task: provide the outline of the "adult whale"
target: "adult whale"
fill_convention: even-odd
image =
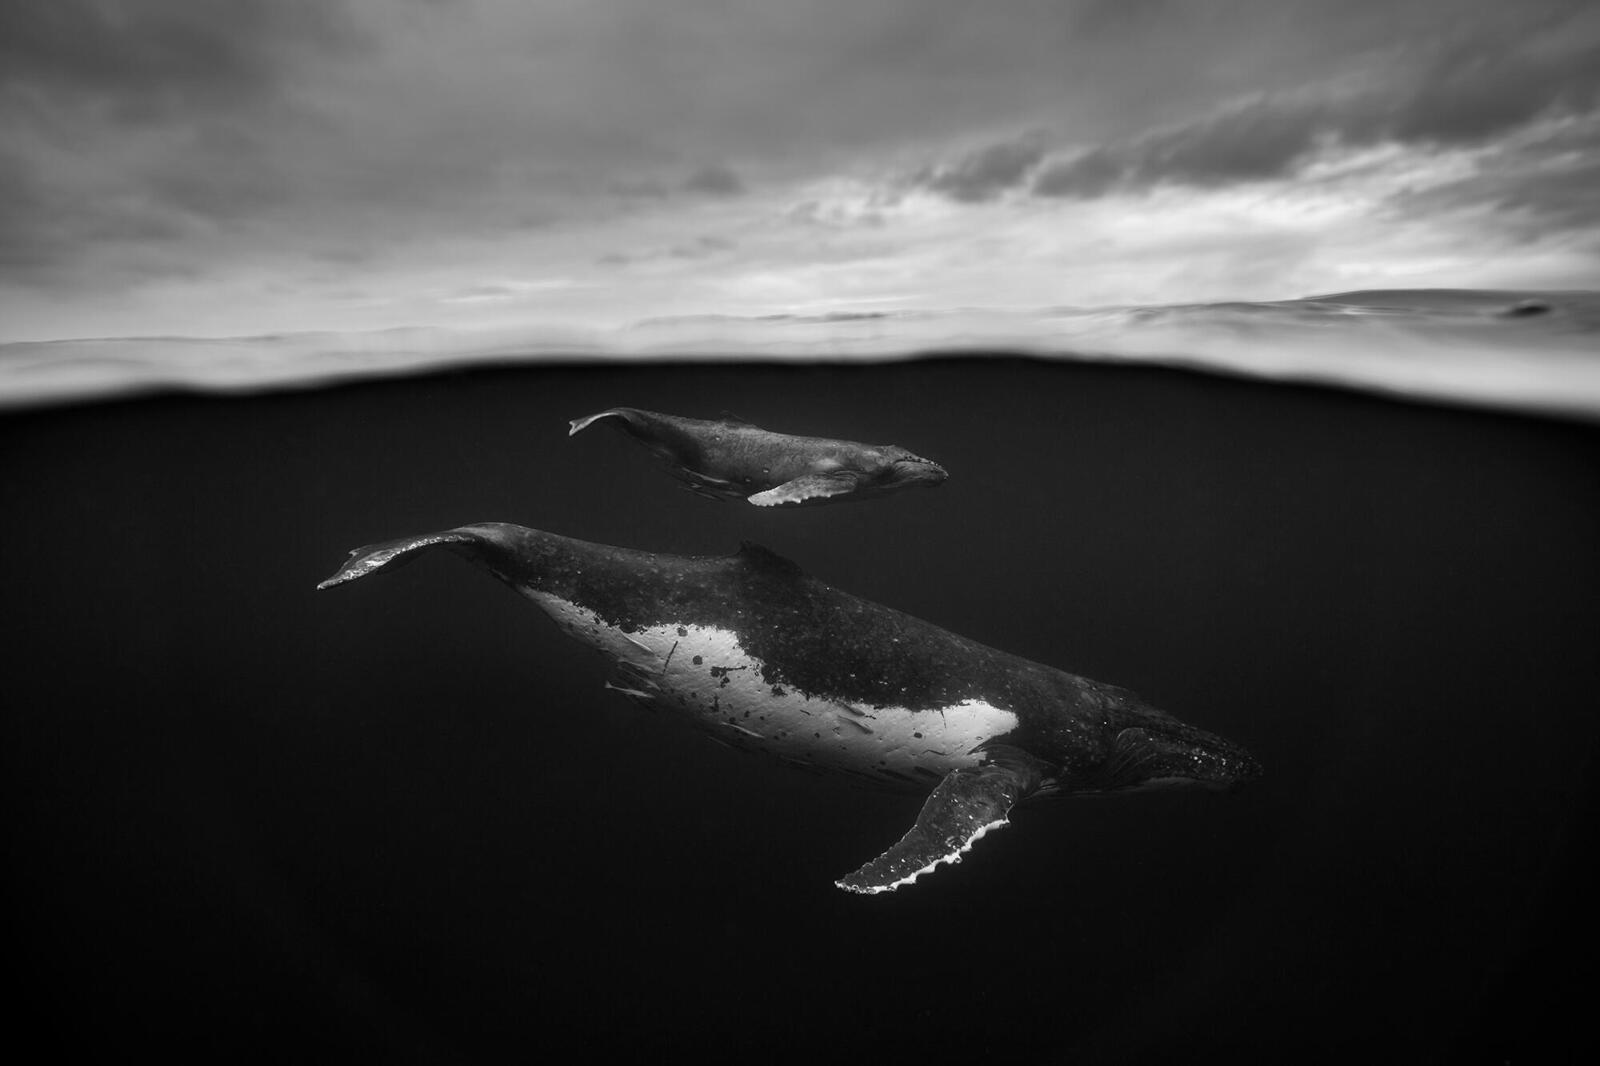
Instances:
[[[934,486],[946,480],[947,472],[938,464],[894,445],[872,445],[851,441],[780,434],[733,418],[708,421],[620,406],[570,422],[569,437],[604,419],[650,449],[690,490],[714,499],[746,499],[754,505],[812,504],[867,499],[912,486]]]
[[[432,549],[445,548],[474,562],[539,606],[569,635],[598,649],[614,662],[619,676],[607,685],[638,701],[679,712],[720,741],[737,748],[767,752],[791,763],[930,793],[913,827],[891,849],[835,883],[851,892],[874,893],[896,889],[944,862],[957,861],[984,833],[1006,824],[1009,809],[1026,798],[1054,794],[1114,792],[1171,785],[1231,786],[1257,776],[1260,767],[1243,748],[1146,705],[1130,692],[990,648],[921,620],[829,587],[779,556],[751,543],[727,557],[681,557],[589,543],[515,525],[482,523],[360,548],[320,588],[336,586],[399,566]]]

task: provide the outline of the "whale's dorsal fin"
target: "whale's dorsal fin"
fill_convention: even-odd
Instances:
[[[752,423],[736,414],[728,410],[724,409],[719,414],[719,421],[728,424],[753,428],[759,428]]]
[[[804,572],[798,564],[757,543],[750,541],[741,541],[737,557],[748,565],[771,572],[792,576],[799,576]]]
[[[1042,777],[1037,761],[1019,751],[994,749],[991,761],[981,766],[955,770],[946,775],[926,801],[913,827],[888,851],[835,883],[838,887],[855,893],[872,894],[896,890],[944,863],[955,863],[987,832],[1008,825],[1008,812],[1016,803],[1039,788]]]

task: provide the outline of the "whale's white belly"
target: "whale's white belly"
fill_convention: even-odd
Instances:
[[[972,699],[944,707],[916,710],[814,697],[763,677],[763,661],[745,652],[733,631],[685,623],[656,625],[626,634],[579,605],[547,593],[520,588],[573,638],[596,648],[617,664],[620,676],[614,687],[634,698],[683,713],[714,738],[743,749],[765,751],[789,762],[906,784],[930,785],[954,769],[979,765],[986,759],[978,746],[1017,727],[1015,713]]]

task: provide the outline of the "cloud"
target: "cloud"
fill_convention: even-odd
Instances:
[[[704,166],[696,170],[685,179],[683,186],[686,191],[717,197],[729,197],[741,195],[745,190],[744,183],[737,173],[725,165],[714,164]]]
[[[1163,182],[1208,186],[1277,177],[1310,152],[1327,130],[1320,121],[1325,105],[1317,101],[1259,100],[1170,132],[1100,147],[1042,170],[1032,186],[1036,195],[1093,197],[1118,188],[1146,187]]]
[[[970,203],[990,200],[1019,184],[1044,158],[1045,147],[1042,135],[1033,133],[1018,139],[994,143],[945,163],[925,168],[913,176],[910,183],[958,201]]]
[[[0,288],[5,324],[59,317],[59,330],[130,329],[100,309],[160,307],[158,331],[182,331],[189,309],[234,307],[261,330],[304,309],[269,294],[334,292],[359,272],[362,287],[400,316],[408,299],[430,316],[455,292],[462,314],[501,306],[484,278],[602,278],[612,291],[573,288],[548,300],[625,316],[628,301],[744,298],[720,282],[758,260],[829,299],[847,287],[832,265],[870,257],[886,291],[936,293],[996,226],[1020,223],[1007,252],[1051,278],[1060,261],[1085,262],[1080,226],[1099,210],[1130,210],[1100,198],[1128,190],[1204,203],[1242,183],[1263,197],[1314,183],[1331,156],[1401,144],[1422,154],[1483,153],[1483,174],[1451,172],[1438,209],[1479,194],[1528,219],[1576,219],[1587,206],[1572,167],[1551,156],[1534,169],[1501,157],[1499,145],[1596,105],[1600,8],[1562,0],[1264,0],[1223,5],[1162,0],[764,0],[539,0],[57,0],[0,7]],[[967,299],[990,282],[992,258],[964,282]],[[737,255],[703,242],[709,232],[738,236]]]
[[[632,176],[611,179],[606,185],[607,192],[621,200],[663,200],[672,195],[672,189],[666,183],[654,178],[644,178]]]
[[[361,41],[344,3],[319,0],[216,0],[201,5],[182,0],[52,0],[48,4],[0,4],[0,92],[47,91],[53,95],[106,104],[126,117],[150,117],[178,110],[213,109],[270,93],[284,78],[287,64],[298,53],[340,53]]]
[[[1472,170],[1464,176],[1420,189],[1406,189],[1392,198],[1393,209],[1401,213],[1438,214],[1481,208],[1491,209],[1495,215],[1489,223],[1499,230],[1528,240],[1548,237],[1600,247],[1600,140],[1600,113],[1584,119],[1553,123],[1478,158]]]
[[[156,262],[190,232],[181,219],[164,212],[148,210],[141,202],[113,197],[83,200],[51,180],[47,174],[16,153],[0,153],[0,280],[33,287],[71,283],[78,255],[84,247],[98,248],[107,272],[128,281],[163,273],[180,273],[193,269],[176,262],[169,268],[159,268]]]
[[[542,278],[527,280],[510,280],[480,283],[436,294],[434,298],[444,304],[485,304],[514,302],[547,293],[567,290],[577,287],[577,283],[570,279],[560,278]]]
[[[64,237],[53,223],[66,205],[55,198],[25,159],[13,153],[0,154],[0,273],[36,279],[54,259]]]
[[[782,216],[785,220],[802,226],[844,230],[865,227],[882,227],[887,221],[885,209],[889,205],[885,197],[870,194],[844,197],[829,197],[805,199],[784,209]]]
[[[283,100],[303,67],[359,54],[368,44],[343,2],[312,0],[224,0],[200,5],[177,0],[55,0],[47,4],[0,4],[0,123],[7,129],[9,155],[0,161],[0,281],[31,286],[85,284],[92,273],[109,285],[196,272],[196,254],[176,254],[176,245],[200,233],[193,220],[238,217],[289,202],[298,190],[274,157],[281,148],[269,140],[285,126]]]
[[[1600,88],[1600,21],[1591,9],[1577,9],[1568,16],[1531,20],[1531,25],[1509,26],[1497,20],[1465,39],[1450,41],[1421,57],[1421,71],[1403,91],[1397,103],[1387,108],[1369,98],[1344,122],[1351,139],[1389,139],[1410,143],[1461,145],[1479,144],[1545,116],[1584,112],[1595,106]]]
[[[702,235],[679,243],[642,249],[630,252],[609,252],[596,259],[600,264],[610,266],[626,266],[632,264],[666,260],[690,261],[707,259],[733,250],[738,247],[737,242],[716,236]]]
[[[1429,149],[1485,145],[1539,120],[1589,111],[1600,96],[1600,23],[1576,9],[1530,21],[1513,32],[1499,19],[1476,25],[1457,38],[1399,50],[1390,56],[1391,70],[1375,83],[1354,88],[1334,84],[1257,97],[1181,125],[1103,144],[1041,168],[1031,188],[1038,196],[1086,198],[1169,183],[1203,187],[1284,177],[1323,152],[1391,143]]]

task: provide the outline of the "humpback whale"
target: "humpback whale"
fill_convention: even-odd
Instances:
[[[714,422],[623,407],[619,407],[570,421],[569,437],[603,419],[650,449],[690,490],[714,499],[745,499],[756,506],[799,505],[866,499],[915,485],[934,486],[946,480],[947,472],[938,464],[899,447],[776,433],[730,417]]]
[[[320,588],[336,586],[395,568],[433,549],[446,549],[481,567],[541,608],[566,634],[602,652],[617,669],[608,686],[639,702],[676,712],[730,747],[771,754],[784,762],[929,794],[913,826],[888,850],[835,883],[861,894],[894,890],[967,852],[985,833],[1005,825],[1013,805],[1035,797],[1187,785],[1227,788],[1259,775],[1258,763],[1241,747],[1154,709],[1128,691],[981,645],[909,615],[832,588],[766,548],[747,543],[729,557],[683,557],[590,543],[515,525],[490,523],[410,537],[358,549]]]

